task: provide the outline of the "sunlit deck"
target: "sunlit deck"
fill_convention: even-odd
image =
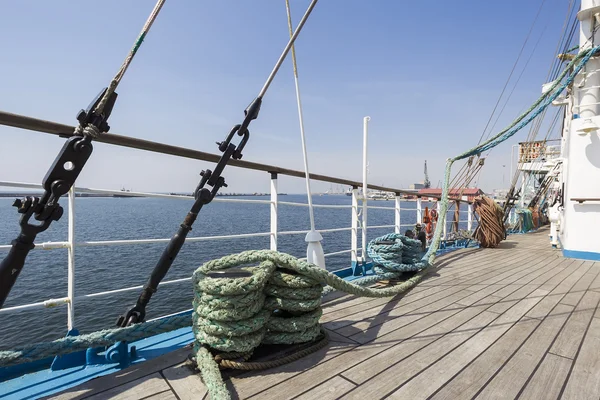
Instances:
[[[233,398],[280,399],[327,399],[342,398],[373,399],[385,397],[403,399],[514,399],[598,399],[600,395],[600,313],[597,309],[600,298],[600,263],[562,258],[559,251],[550,249],[547,230],[533,234],[511,236],[497,249],[470,249],[453,252],[438,259],[437,267],[424,282],[404,296],[391,299],[369,299],[333,295],[328,298],[322,322],[330,332],[331,342],[326,348],[294,363],[270,370],[241,374],[228,380],[228,385]],[[200,399],[208,397],[201,379],[184,364],[190,349],[183,349],[112,375],[98,378],[54,397],[61,399]]]

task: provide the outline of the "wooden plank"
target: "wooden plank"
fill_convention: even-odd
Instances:
[[[581,277],[577,282],[569,291],[561,301],[561,303],[576,306],[579,302],[583,296],[585,292],[589,287],[598,274],[598,268],[592,268],[594,263],[585,261],[583,265],[589,267],[588,272]]]
[[[560,301],[565,295],[559,294],[554,295],[548,295],[526,314],[526,317],[531,318],[543,319]]]
[[[342,335],[334,331],[330,330],[326,328],[323,328],[327,333],[331,342],[339,342],[358,345],[356,344],[359,344],[357,342]]]
[[[379,364],[369,363],[363,363],[343,373],[344,376],[358,378],[361,385],[346,397],[353,399],[383,398],[401,384],[422,371],[430,365],[463,343],[478,332],[498,316],[494,314],[484,311],[459,329],[442,336],[423,336],[417,340],[426,340],[426,345],[421,346],[410,353],[400,362],[392,365],[399,357],[399,353],[405,353],[403,347],[407,347],[411,341],[404,342],[399,346],[386,351],[377,360]],[[369,373],[369,377],[360,371],[365,367]],[[374,367],[375,371],[369,369]]]
[[[449,283],[454,284],[461,283],[470,279],[483,273],[488,273],[499,269],[505,267],[517,268],[521,255],[517,253],[501,256],[499,255],[495,256],[491,259],[485,260],[483,266],[480,267],[476,265],[477,261],[467,260],[473,264],[472,270],[454,272],[454,273],[443,270],[441,272],[438,276],[430,278],[422,284],[425,285],[433,285],[437,286]]]
[[[384,315],[380,314],[372,320],[353,324],[342,329],[338,330],[338,332],[359,342],[364,343],[370,340],[378,334],[384,333],[386,330],[385,326],[389,326],[392,330],[394,326],[393,320],[388,320],[378,325],[377,318],[381,319]],[[434,311],[452,304],[451,300],[458,301],[453,299],[462,297],[464,298],[472,295],[465,295],[461,292],[457,293],[439,300],[423,307],[419,308],[418,312],[427,312]],[[525,270],[525,274],[529,272],[529,280],[532,280],[545,272],[555,267],[555,263],[551,263],[546,266],[538,268],[535,274]],[[403,311],[403,307],[398,307],[387,313],[387,316],[392,316]],[[531,293],[536,288],[533,286],[521,291],[523,296]],[[352,332],[358,330],[367,328],[366,330],[352,335]],[[482,290],[489,294],[487,288]],[[522,297],[520,293],[517,298]],[[556,274],[560,271],[556,269]],[[498,290],[495,286],[493,290]]]
[[[591,284],[589,288],[589,290],[600,290],[600,275],[598,275]],[[598,268],[600,267],[600,263],[596,262],[594,264],[594,268]]]
[[[391,398],[397,398],[402,399],[425,398],[431,395],[465,367],[474,359],[482,353],[500,337],[505,333],[534,306],[539,302],[540,298],[525,298],[496,319],[493,323],[486,327],[456,349],[434,364],[430,366],[437,373],[421,373],[391,394]],[[526,326],[536,326],[540,321],[529,319],[518,323]]]
[[[248,388],[244,385],[236,386],[241,399],[251,393],[262,400],[273,399],[277,400],[281,398],[281,394],[285,393],[287,398],[292,398],[301,394],[305,391],[337,375],[342,371],[388,349],[398,342],[412,337],[427,329],[455,312],[441,311],[429,315],[411,324],[405,326],[385,336],[377,338],[373,343],[360,346],[312,367],[304,371],[300,371],[294,376],[285,381],[273,380],[265,384],[264,379],[254,383],[255,387]]]
[[[502,314],[512,307],[516,304],[517,304],[519,300],[511,300],[509,301],[503,300],[499,302],[490,306],[487,310],[488,311],[493,312],[498,314]]]
[[[590,325],[570,375],[563,393],[561,399],[568,400],[595,399],[600,398],[600,355],[598,351],[600,348],[600,319],[593,318]]]
[[[338,399],[356,387],[356,385],[341,377],[336,376],[299,396],[294,399],[297,400],[329,400]]]
[[[199,374],[195,373],[189,366],[184,363],[168,368],[162,371],[162,375],[168,383],[173,391],[180,400],[201,400],[207,395],[207,389],[202,380]]]
[[[345,343],[330,342],[330,344],[323,349],[299,360],[267,371],[255,371],[232,378],[226,382],[232,393],[237,393],[238,397],[242,399],[248,398],[257,394],[271,387],[285,382],[285,390],[283,386],[279,386],[280,389],[287,391],[287,383],[289,379],[305,371],[311,370],[325,364],[329,361],[346,353],[351,354],[356,357],[360,357],[361,348]],[[304,388],[303,391],[315,386],[311,385]],[[319,383],[323,380],[318,380],[314,385]]]
[[[456,329],[465,330],[472,330],[475,335],[474,329],[482,327],[496,317],[489,313],[485,313],[485,306],[466,308],[451,317],[416,335],[412,338],[406,340],[384,352],[380,353],[373,357],[343,372],[342,376],[346,377],[352,381],[361,384],[373,377],[381,378],[384,381],[387,370],[395,374],[401,369],[396,363],[408,357],[414,352],[424,347],[446,334]],[[472,319],[483,313],[484,316],[474,320]],[[358,393],[363,393],[362,386]],[[487,317],[491,319],[487,322]],[[481,318],[486,319],[484,322]]]
[[[538,399],[553,400],[558,399],[560,392],[570,370],[571,369],[572,361],[566,358],[547,353],[539,367],[527,385],[518,400],[540,400]]]
[[[145,362],[138,363],[113,374],[99,377],[84,383],[76,387],[63,392],[52,398],[58,400],[64,400],[78,398],[82,396],[90,396],[96,393],[102,392],[114,387],[122,385],[140,378],[160,371],[165,368],[178,364],[184,361],[192,349],[188,346]]]
[[[537,328],[535,331],[510,359],[503,367],[501,363],[495,365],[494,371],[502,366],[502,368],[477,396],[477,398],[486,399],[492,399],[515,398],[532,374],[564,324],[573,307],[568,305],[558,304]],[[464,392],[459,396],[463,399],[470,394]],[[513,352],[507,351],[510,355]]]
[[[519,322],[510,329],[481,355],[477,358],[432,397],[434,399],[459,399],[472,398],[477,392],[521,344],[538,326],[540,322],[536,320],[525,320]]]
[[[549,294],[567,294],[573,286],[590,268],[581,261],[579,263],[575,263],[574,267],[574,271],[560,284]]]
[[[117,400],[135,400],[145,398],[154,395],[160,395],[162,396],[157,398],[175,398],[172,393],[169,386],[159,373],[154,373],[145,377],[112,388],[98,393],[92,396],[84,396],[83,398],[90,400],[112,399]]]
[[[582,340],[595,311],[596,307],[600,301],[600,293],[592,291],[587,291],[577,306],[570,317],[550,350],[551,353],[568,358],[574,359],[576,355]]]
[[[428,306],[427,301],[428,297],[419,301],[404,305],[385,312],[378,312],[374,318],[372,313],[365,312],[354,315],[355,320],[361,318],[367,320],[358,322],[346,321],[336,321],[326,324],[329,329],[336,330],[343,335],[349,337],[357,332],[373,328],[380,325],[388,323],[392,317],[403,315],[418,310],[424,313],[424,307]],[[455,296],[451,298],[456,298],[455,293],[462,291],[460,287],[453,287],[438,293],[438,295]],[[430,309],[446,302],[444,297],[434,304],[430,306]],[[465,297],[469,295],[468,289],[462,289]],[[500,275],[501,279],[506,278],[502,272]],[[446,307],[452,303],[448,303],[443,306]],[[485,274],[486,278],[489,278],[489,274]]]
[[[394,331],[400,327],[406,325],[405,320],[409,318],[421,317],[426,318],[433,314],[421,314],[421,312],[426,313],[432,313],[437,312],[437,316],[447,315],[448,316],[458,312],[458,310],[448,310],[438,311],[447,306],[455,302],[466,295],[464,292],[458,292],[453,295],[446,297],[431,305],[425,306],[419,310],[419,314],[406,315],[386,321],[381,324],[371,326],[365,330],[358,329],[354,326],[345,327],[340,333],[359,343],[366,343],[386,335],[386,334]],[[351,334],[353,329],[355,334]]]

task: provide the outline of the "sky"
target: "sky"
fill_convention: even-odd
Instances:
[[[362,181],[362,117],[371,116],[368,149],[370,182],[400,189],[423,180],[423,160],[427,160],[431,183],[436,187],[443,177],[444,160],[476,146],[542,2],[543,6],[507,91],[522,71],[522,76],[493,131],[499,131],[538,98],[550,67],[568,7],[568,0],[442,1],[320,0],[296,42],[300,85],[310,172]],[[109,122],[110,132],[214,153],[233,125],[242,122],[244,109],[256,96],[289,39],[284,0],[168,0],[117,90],[119,96]],[[73,125],[76,116],[114,76],[154,6],[154,0],[52,1],[3,1],[0,18],[0,110]],[[197,185],[200,171],[215,164],[96,143],[91,157],[79,178],[76,186],[156,192],[191,192]],[[294,169],[304,169],[291,59],[287,58],[265,97],[259,118],[251,123],[244,159]],[[0,126],[0,180],[40,183],[65,140],[56,136]],[[498,147],[488,157],[477,186],[489,191],[508,186],[511,146],[526,138],[526,129]],[[269,174],[230,167],[223,172],[229,186],[224,192],[269,192]],[[279,177],[279,192],[304,193],[304,180],[291,177]],[[291,0],[293,22],[297,24],[310,1]],[[313,191],[326,191],[331,184],[313,181]]]

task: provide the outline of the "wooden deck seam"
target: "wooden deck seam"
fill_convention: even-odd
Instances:
[[[446,270],[447,273],[443,275],[437,275],[431,276],[423,281],[423,283],[430,283],[436,285],[438,285],[454,279],[458,276],[463,275],[463,278],[467,278],[471,275],[475,275],[481,271],[492,270],[497,267],[496,262],[501,261],[508,266],[520,258],[520,254],[516,253],[508,256],[502,254],[498,254],[491,257],[482,257],[474,260],[468,259],[465,260],[465,265],[459,269],[449,270],[448,267],[436,267],[434,263],[434,269],[432,269],[432,273]],[[483,265],[476,269],[473,269],[473,265],[482,260],[486,261]]]
[[[169,381],[165,376],[162,369],[161,371],[160,369],[159,374],[167,384],[169,387],[172,393],[173,393],[177,400],[181,400],[180,396],[177,393]]]
[[[379,326],[383,325],[385,323],[395,319],[403,317],[407,315],[419,315],[417,314],[409,314],[412,312],[411,311],[398,315],[394,315],[393,318],[384,321],[380,324],[372,325],[367,328],[363,332],[369,329]],[[436,300],[432,303],[428,303],[422,306],[426,307],[438,301],[443,300],[460,292],[460,289],[456,292],[448,295]],[[533,271],[546,268],[548,266],[543,264],[544,259],[539,261],[543,266]],[[352,326],[363,321],[362,320],[346,325],[347,326]],[[487,286],[474,292],[475,293],[485,290]],[[463,299],[473,294],[466,294],[466,296],[462,298]],[[497,276],[501,276],[506,272],[502,272]],[[503,298],[510,296],[514,291],[509,294]],[[394,332],[392,331],[381,336],[384,336],[388,334]],[[537,276],[533,276],[532,280],[537,278]],[[456,304],[456,301],[450,304],[448,305]],[[345,328],[345,326],[337,329],[337,330]],[[379,313],[378,316],[383,315],[383,313]],[[496,291],[490,294],[492,295],[498,291]],[[388,312],[391,312],[395,309],[393,309]],[[462,299],[458,299],[457,301],[459,301]],[[502,290],[501,288],[497,290]],[[492,304],[490,307],[494,305]],[[435,312],[436,310],[432,310]],[[506,271],[509,272],[511,271]],[[364,342],[367,343],[369,342]]]
[[[492,375],[480,389],[476,393],[473,397],[473,399],[477,398],[488,386],[521,349],[525,346],[528,341],[537,331],[546,319],[553,312],[551,311],[542,319],[537,319],[539,322],[536,327],[519,345],[497,370]],[[549,348],[551,348],[559,333],[566,324],[568,317],[567,317],[555,334],[554,338],[548,346],[542,357],[531,372],[516,395],[515,400],[525,389],[527,385],[539,367]],[[553,310],[557,308],[562,303],[558,302],[552,309]],[[570,316],[573,310],[571,309]]]
[[[506,360],[502,364],[483,384],[471,398],[474,399],[481,394],[494,379],[526,343],[542,324],[547,317],[552,314],[552,311],[561,304],[559,300],[548,312],[543,319],[536,319],[540,322],[536,326],[522,341]],[[484,357],[487,351],[490,349],[510,331],[509,329],[499,337],[489,346],[482,352],[474,358],[457,373],[448,380],[430,396],[432,397],[439,393],[457,377],[465,371],[469,366],[474,364],[479,357]],[[568,316],[557,331],[554,338],[547,348],[551,348],[559,333],[567,322]],[[526,388],[527,384],[539,366],[539,362],[522,387],[519,392],[520,393]],[[568,274],[559,282],[554,285],[558,287],[572,275]],[[538,303],[539,304],[547,297],[551,295],[551,291],[543,297]],[[539,284],[542,286],[548,281],[554,278],[554,276],[549,278],[543,283]],[[572,284],[570,288],[575,287],[580,278]],[[541,362],[547,353],[547,349],[540,361]],[[561,296],[561,300],[568,293],[568,289],[567,292]],[[515,324],[523,320],[522,316]],[[587,271],[587,268],[582,274],[582,278]],[[574,264],[572,260],[568,265]],[[577,268],[583,266],[582,262]],[[563,262],[569,262],[565,259],[563,259]],[[575,308],[573,307],[571,313]]]
[[[372,309],[386,302],[381,300],[389,301],[389,299],[381,299],[375,298],[367,299],[359,297],[355,299],[352,299],[346,307],[333,308],[331,307],[324,307],[324,316],[332,313],[348,309],[349,308],[359,306],[365,303],[378,303],[373,305]],[[434,286],[424,286],[420,285],[417,287],[423,287],[425,289],[413,294],[411,290],[408,295],[400,297],[403,299],[405,298],[408,299],[418,294],[430,291],[431,293],[422,297],[424,298],[443,290],[434,291],[428,289],[434,289],[438,287],[438,285]],[[365,308],[367,309],[357,311],[356,313],[349,314],[328,320],[326,322],[334,321],[345,317],[351,315],[368,310],[370,308]],[[474,273],[481,273],[481,271],[474,271]],[[497,257],[501,260],[501,255]],[[489,261],[490,264],[495,261]],[[420,298],[415,300],[415,301],[420,300]],[[466,283],[465,286],[469,286]],[[362,302],[358,302],[361,300],[362,298]]]
[[[172,390],[166,390],[158,392],[157,392],[150,394],[149,395],[144,397],[138,398],[138,400],[143,400],[151,398],[157,395],[165,393],[170,392],[174,394]]]
[[[462,291],[460,289],[454,292],[450,289],[446,289],[441,291],[430,294],[416,300],[402,304],[401,307],[407,306],[426,299],[432,300],[435,296],[435,300],[432,301],[422,305],[424,307],[435,302],[446,298],[455,294],[456,293]],[[348,324],[340,326],[337,324],[330,328],[335,331],[336,331],[345,327],[353,325],[372,317],[368,316],[355,321],[352,321]],[[326,323],[331,325],[342,318],[351,318],[351,317],[361,313],[366,313],[373,308],[369,308],[352,314],[346,315],[334,320],[329,321]],[[389,304],[390,300],[388,298],[387,303],[381,303],[379,306],[386,304]],[[379,312],[378,315],[383,315],[384,313]],[[395,317],[399,317],[405,315],[406,313]],[[438,296],[442,294],[446,295],[442,297]],[[484,275],[488,275],[488,273],[484,273]],[[469,290],[463,288],[462,290]],[[501,273],[505,272],[499,271]]]
[[[484,265],[473,270],[473,266],[478,260],[467,260],[471,261],[463,268],[459,271],[449,271],[449,274],[434,276],[432,278],[424,280],[423,283],[431,283],[436,286],[461,276],[461,273],[468,272],[461,278],[470,278],[470,275],[475,275],[483,271],[489,271],[494,269],[497,267],[496,263],[501,260],[507,268],[509,266],[514,266],[517,261],[521,258],[521,254],[512,254],[507,257],[501,254],[499,254],[486,261]],[[431,270],[434,273],[444,269],[444,267]]]
[[[573,370],[574,369],[582,347],[586,337],[588,335],[589,329],[594,319],[593,315],[588,323],[584,334],[579,345],[576,353],[566,378],[563,384],[560,392],[558,398],[562,398],[565,390],[571,378]],[[598,303],[594,309],[594,316],[598,309],[599,305]],[[580,300],[580,303],[583,299],[583,296]]]
[[[445,382],[436,390],[429,396],[431,397],[435,396],[438,393],[449,383],[459,375],[475,361],[479,358],[511,329],[523,318],[519,318],[518,320],[510,324],[511,326],[502,334],[481,352],[467,363],[456,373]],[[436,364],[439,360],[439,359],[432,363],[422,370],[417,374],[416,374],[388,393],[387,392],[387,397],[404,386],[417,377],[425,373],[429,369]],[[511,309],[509,309],[495,319],[479,331],[480,332],[484,329],[492,324],[499,318],[503,315]],[[456,350],[456,348],[451,351],[443,355],[440,359],[446,357],[451,353]],[[539,284],[540,287],[555,276],[552,276],[543,283]],[[545,297],[549,295],[549,293],[541,298],[536,304],[539,304]],[[557,283],[556,286],[560,285],[561,282]],[[538,277],[534,277],[532,280],[536,279]],[[567,275],[563,280],[568,278]],[[536,290],[537,289],[533,289],[532,292]],[[536,306],[534,305],[530,309]],[[511,296],[508,295],[504,297]],[[527,313],[526,311],[524,315]],[[525,299],[526,297],[522,298]],[[470,340],[471,338],[467,339]]]
[[[394,362],[392,366],[400,363],[405,360],[409,357],[418,352],[423,350],[432,345],[437,341],[448,335],[452,333],[461,332],[460,326],[444,334],[438,335],[434,335],[439,337],[433,341],[411,353],[407,354],[402,358]],[[553,268],[559,270],[555,274],[549,277],[544,281],[539,284],[540,286],[544,284],[549,280],[554,278],[553,277],[561,271],[557,266],[553,266]],[[342,374],[348,370],[348,369],[355,368],[359,365],[363,363],[368,361],[368,358],[359,363],[343,371]],[[482,309],[482,311],[476,315],[472,317],[469,321],[464,322],[461,326],[467,324],[471,320],[479,315],[487,309]],[[544,274],[546,272],[542,272],[540,275],[531,277],[531,280],[535,280],[539,276]],[[375,378],[374,375],[363,382],[363,384]],[[440,356],[437,360],[432,362],[431,365],[435,364],[439,359],[445,356],[445,355]],[[392,350],[395,346],[400,344],[401,342],[395,345],[384,351]],[[477,332],[474,332],[473,335],[485,328],[485,326],[477,330]],[[492,323],[498,318],[494,318],[487,326]],[[494,306],[491,303],[488,307]],[[460,342],[456,347],[460,346],[461,344]],[[391,393],[397,389],[393,389]],[[473,306],[467,306],[468,308]],[[419,337],[419,334],[415,335]],[[424,337],[421,334],[420,337]],[[533,291],[537,289],[532,289]],[[469,339],[468,337],[465,341]],[[373,356],[374,358],[377,354]],[[511,294],[507,295],[508,296]]]
[[[565,321],[563,325],[554,338],[548,347],[544,355],[532,372],[518,393],[516,398],[519,398],[526,389],[531,380],[548,354],[560,357],[570,361],[571,362],[571,366],[561,388],[558,398],[561,398],[564,391],[568,382],[578,354],[582,346],[593,317],[590,320],[586,329],[586,332],[583,336],[575,358],[566,357],[552,352],[550,350],[556,341],[560,333],[564,328],[567,324],[568,320],[576,309],[575,306],[572,311],[569,313],[569,317]],[[583,299],[583,295],[578,303],[579,304]],[[597,310],[598,306],[594,309]],[[566,294],[562,297],[566,296]]]

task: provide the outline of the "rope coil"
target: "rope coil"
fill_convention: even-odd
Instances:
[[[419,271],[426,267],[425,263],[420,261],[422,244],[421,242],[396,233],[392,233],[376,238],[370,241],[367,248],[367,253],[374,263],[373,269],[376,274],[395,274],[397,278],[401,272],[414,271]]]

